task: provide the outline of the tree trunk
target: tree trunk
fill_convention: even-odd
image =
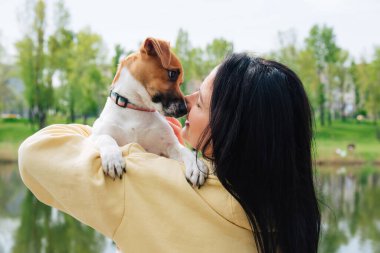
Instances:
[[[70,110],[70,120],[71,122],[69,123],[74,123],[76,118],[75,115],[75,111],[73,107],[71,107]]]
[[[325,95],[325,85],[323,81],[324,79],[323,75],[322,68],[319,67],[317,70],[318,78],[319,78],[318,95],[318,101],[319,105],[320,117],[321,126],[324,126],[325,124],[325,100],[326,102]]]
[[[86,115],[85,113],[83,116],[83,124],[86,125],[87,125],[88,117],[87,113]]]
[[[320,118],[321,126],[324,126],[325,124],[325,120],[324,122],[325,116],[325,101],[324,90],[324,86],[321,82],[319,85],[318,93],[318,100],[319,104]]]
[[[28,110],[28,119],[31,125],[33,126],[34,122],[33,107],[32,105]]]
[[[328,108],[328,112],[327,116],[328,126],[331,126],[332,124],[332,115],[331,117],[332,113],[331,111],[333,110],[330,108]]]
[[[346,117],[345,112],[346,104],[343,99],[341,106],[341,121],[344,122],[346,121]]]
[[[46,125],[46,112],[42,111],[39,111],[38,116],[39,125],[39,129],[41,129],[45,127]]]
[[[344,97],[345,93],[345,84],[346,80],[345,76],[345,72],[342,72],[340,76],[340,86],[339,84],[341,94],[340,99],[340,107],[341,121],[344,122],[346,121],[346,117],[345,112],[346,105]]]

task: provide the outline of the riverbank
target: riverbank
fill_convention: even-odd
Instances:
[[[340,122],[336,121],[332,126],[323,126],[317,125],[315,131],[314,155],[317,165],[322,166],[326,166],[363,165],[367,164],[373,166],[380,166],[380,141],[376,139],[376,128],[371,122],[361,122],[360,124],[351,121],[345,122]],[[35,131],[26,120],[2,120],[0,123],[0,163],[8,163],[17,162],[17,151],[19,146],[23,140],[35,132]],[[63,122],[62,120],[56,119],[53,123]]]
[[[375,136],[377,135],[376,126],[371,122],[366,122],[348,121],[346,122],[336,121],[330,126],[325,126],[323,127],[317,124],[315,134],[315,156],[317,165],[324,166],[324,165],[331,166],[351,165],[351,166],[367,164],[373,166],[380,166],[380,140]]]

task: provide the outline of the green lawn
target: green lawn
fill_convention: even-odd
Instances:
[[[376,128],[372,122],[362,122],[359,124],[353,121],[349,122],[344,122],[336,121],[330,126],[326,126],[322,127],[319,125],[316,126],[315,136],[316,148],[316,156],[318,160],[340,163],[360,162],[369,162],[380,161],[380,142],[376,137]],[[347,151],[347,157],[342,157],[335,152],[339,149]],[[355,150],[351,152],[347,150],[347,144],[355,144]]]
[[[30,135],[34,132],[28,123],[24,120],[15,120],[9,121],[1,120],[0,123],[0,160],[5,161],[13,161],[17,160],[17,153],[18,147],[24,139]]]
[[[367,163],[380,162],[380,142],[376,137],[376,128],[372,123],[366,122],[359,124],[351,121],[343,123],[339,121],[335,121],[332,126],[323,126],[317,125],[315,133],[316,153],[317,162],[340,165],[344,163]],[[18,147],[23,140],[34,132],[31,126],[24,120],[3,121],[3,119],[0,123],[0,160],[17,160],[17,151]],[[336,149],[347,150],[347,144],[355,144],[355,150],[352,152],[347,152],[347,157],[342,157],[336,153]],[[49,124],[63,122],[63,119],[56,118],[49,121]],[[90,119],[87,124],[91,124],[95,119]]]
[[[38,130],[36,126],[32,127],[28,122],[28,121],[23,119],[19,120],[15,119],[4,120],[0,119],[0,163],[5,161],[8,162],[17,161],[17,151],[19,146],[22,142],[25,139],[36,131]],[[58,123],[65,123],[65,119],[56,117],[48,119],[48,125]],[[95,118],[90,118],[87,124],[91,124],[94,122]],[[77,123],[82,123],[82,119],[79,119]]]

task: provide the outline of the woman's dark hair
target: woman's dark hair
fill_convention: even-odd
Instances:
[[[317,253],[319,239],[321,217],[313,181],[312,156],[313,122],[312,111],[302,83],[295,73],[287,67],[277,62],[254,57],[244,53],[230,55],[219,67],[214,81],[210,109],[210,124],[200,143],[207,143],[202,147],[203,153],[210,144],[213,150],[212,157],[206,157],[213,162],[216,175],[222,184],[236,199],[245,211],[252,227],[255,241],[261,253],[272,253],[276,252],[287,253]]]

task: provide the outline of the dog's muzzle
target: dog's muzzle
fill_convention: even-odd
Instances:
[[[178,118],[183,116],[187,114],[187,109],[186,105],[184,101],[177,101],[169,103],[167,106],[163,106],[163,111],[165,116],[173,117]]]
[[[178,118],[183,116],[187,114],[187,107],[185,102],[184,99],[171,98],[158,94],[153,97],[152,100],[155,103],[161,103],[163,108],[163,112],[165,116],[174,117]]]

